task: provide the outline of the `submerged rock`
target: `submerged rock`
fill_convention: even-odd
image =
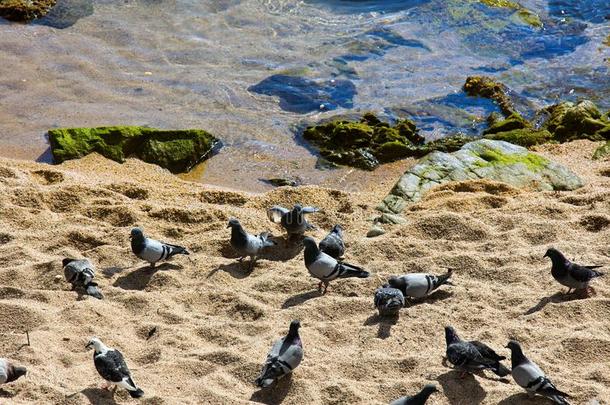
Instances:
[[[92,15],[94,11],[93,0],[57,0],[57,4],[53,7],[47,15],[35,21],[35,24],[46,25],[54,28],[63,29],[67,28],[75,24],[80,19]]]
[[[420,157],[434,150],[451,151],[457,150],[470,139],[462,136],[450,137],[427,143],[419,133],[414,123],[408,119],[400,120],[393,126],[381,120],[371,113],[365,113],[360,121],[337,120],[323,124],[308,127],[303,134],[304,138],[318,147],[323,158],[335,163],[356,167],[367,170],[372,170],[380,164],[408,157]]]
[[[407,204],[419,201],[430,188],[451,181],[462,181],[472,179],[489,179],[504,182],[515,186],[533,188],[539,190],[573,190],[583,186],[582,180],[567,168],[529,151],[525,148],[507,142],[486,139],[482,139],[465,144],[459,151],[452,153],[434,152],[424,158],[402,176],[378,208],[382,212],[397,214],[401,213]]]
[[[125,158],[133,156],[149,163],[154,163],[175,173],[188,171],[196,164],[209,156],[215,146],[219,145],[219,140],[207,132],[199,129],[179,130],[162,130],[143,127],[123,126],[113,127],[81,128],[70,128],[54,129],[48,131],[52,154],[56,163],[60,163],[66,160],[80,158],[90,153],[95,152],[118,162],[123,162]]]
[[[534,27],[539,28],[543,26],[542,22],[537,14],[519,4],[519,3],[508,0],[478,0],[482,3],[487,5],[491,7],[504,8],[508,9],[515,10],[515,15],[523,22]]]
[[[48,13],[51,8],[55,5],[56,0],[0,0],[0,17],[13,21],[22,22],[27,22],[43,16]]]
[[[463,89],[468,96],[476,96],[490,99],[496,102],[505,116],[510,116],[516,113],[512,101],[508,95],[509,89],[503,84],[487,76],[471,76],[466,79]]]

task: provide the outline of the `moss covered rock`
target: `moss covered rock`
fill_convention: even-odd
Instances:
[[[592,157],[593,159],[597,160],[606,158],[610,156],[610,141],[607,141],[606,143],[596,149]]]
[[[368,170],[372,170],[380,164],[408,157],[420,157],[434,150],[451,151],[457,150],[471,139],[461,136],[445,138],[425,144],[425,139],[420,135],[414,123],[408,119],[400,120],[393,126],[381,120],[372,113],[367,113],[358,121],[337,120],[323,124],[308,127],[303,134],[304,138],[316,146],[324,158],[332,162]]]
[[[419,201],[428,190],[437,185],[452,181],[461,181],[473,179],[489,179],[510,184],[514,186],[532,188],[540,190],[571,190],[582,187],[583,183],[578,176],[565,167],[529,151],[525,148],[507,142],[484,139],[465,144],[459,151],[452,153],[434,152],[422,159],[402,176],[378,208],[382,212],[393,214],[400,214],[408,204]]]
[[[27,22],[46,15],[55,4],[57,0],[0,0],[0,17],[13,21],[23,22]]]
[[[509,89],[503,84],[494,80],[493,78],[486,76],[471,76],[466,79],[463,89],[468,96],[476,96],[490,99],[496,102],[505,116],[510,116],[516,112],[514,108],[513,104],[508,95]]]
[[[520,4],[520,3],[508,0],[478,0],[482,3],[490,7],[503,8],[515,10],[515,14],[522,22],[535,27],[539,28],[543,26],[542,22],[537,14],[526,8]]]
[[[543,126],[553,134],[555,140],[559,142],[564,142],[577,139],[582,139],[601,140],[610,139],[610,121],[607,116],[603,116],[597,108],[594,103],[588,100],[584,100],[576,104],[569,102],[563,102],[544,109],[549,115],[549,117]]]
[[[149,163],[154,163],[175,173],[186,172],[197,163],[209,156],[213,149],[220,141],[204,130],[195,129],[185,130],[160,130],[151,128],[131,126],[115,126],[113,127],[83,128],[70,128],[54,129],[48,131],[52,154],[56,163],[60,163],[66,160],[80,158],[90,153],[95,152],[118,162],[123,162],[125,158],[133,156]]]

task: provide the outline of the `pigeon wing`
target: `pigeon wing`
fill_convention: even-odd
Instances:
[[[8,361],[0,358],[0,384],[3,384],[7,382],[8,378]]]
[[[311,207],[307,206],[302,208],[303,213],[308,214],[314,213],[319,211],[319,208],[315,207]]]
[[[505,360],[507,358],[506,357],[498,355],[494,350],[485,344],[479,341],[470,341],[472,342],[468,342],[475,347],[483,357],[490,360],[497,361]]]
[[[98,372],[105,380],[116,383],[120,382],[126,377],[130,380],[130,372],[121,353],[117,350],[110,350],[103,354],[94,355],[94,363]]]
[[[290,212],[289,210],[283,207],[279,206],[273,206],[267,210],[267,215],[270,221],[274,223],[280,223],[281,221],[282,216]]]
[[[600,273],[592,269],[596,267],[589,267],[583,266],[573,263],[571,263],[568,269],[570,276],[575,280],[581,282],[587,282],[591,280],[591,279],[600,275]]]

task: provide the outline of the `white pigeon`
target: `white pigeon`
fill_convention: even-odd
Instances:
[[[257,257],[265,247],[275,246],[277,243],[270,239],[271,235],[267,232],[264,232],[258,235],[252,235],[246,232],[237,219],[230,219],[227,227],[232,227],[230,242],[232,246],[238,253],[242,257],[238,260],[242,261],[248,255],[251,259],[249,269],[250,271],[254,267]]]
[[[137,387],[132,378],[129,370],[121,353],[118,350],[105,346],[99,338],[92,337],[86,346],[87,349],[94,347],[94,364],[98,372],[102,378],[115,387],[119,386],[127,390],[132,398],[139,398],[144,395],[144,391]]]
[[[525,356],[519,343],[515,341],[511,340],[506,347],[511,350],[512,376],[516,383],[527,391],[531,395],[538,394],[552,400],[555,404],[570,405],[565,398],[570,398],[568,394],[557,389],[556,387],[539,367]]]
[[[62,262],[65,279],[72,284],[72,289],[82,289],[89,295],[101,300],[103,296],[97,285],[94,281],[95,273],[94,267],[90,261],[86,259],[76,260],[78,259],[65,258]]]
[[[293,320],[290,325],[289,330],[286,336],[276,341],[268,354],[264,365],[259,376],[255,381],[256,386],[263,388],[269,387],[274,382],[292,372],[301,362],[303,358],[303,350],[302,343],[298,331],[301,323],[297,320]]]
[[[133,228],[130,235],[132,252],[139,258],[148,262],[153,269],[157,262],[168,259],[177,254],[189,255],[189,252],[183,247],[164,243],[144,236],[143,231],[139,228]]]
[[[4,358],[0,358],[0,385],[12,382],[16,380],[22,376],[27,374],[27,369],[22,366],[16,366],[8,360]]]
[[[399,289],[405,297],[418,298],[422,298],[428,296],[443,284],[450,284],[449,278],[451,277],[453,270],[450,268],[446,274],[439,276],[423,273],[412,273],[404,275],[392,277],[387,281],[391,287]]]
[[[320,251],[314,239],[310,237],[306,237],[303,242],[305,247],[304,256],[305,265],[311,275],[317,279],[321,280],[318,286],[319,291],[325,294],[330,281],[339,278],[347,278],[351,277],[366,278],[371,274],[359,267],[343,262],[338,261],[324,252]],[[321,288],[324,284],[324,289]]]

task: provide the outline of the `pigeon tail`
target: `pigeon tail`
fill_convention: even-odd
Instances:
[[[190,255],[186,248],[176,245],[166,244],[164,244],[170,248],[170,252],[168,254],[167,258],[169,258],[175,255],[179,254]]]
[[[452,275],[453,271],[453,269],[449,268],[446,274],[439,276],[436,277],[436,281],[434,285],[434,289],[438,288],[439,287],[444,284],[453,285],[450,280],[449,280]]]
[[[87,294],[95,298],[99,299],[103,299],[103,295],[99,289],[97,284],[93,282],[89,282],[91,283],[87,284],[86,289]]]
[[[137,389],[133,391],[131,390],[128,391],[131,397],[134,398],[139,398],[143,396],[144,395],[144,391],[142,389],[138,388]]]
[[[274,363],[269,365],[264,371],[255,381],[255,383],[258,387],[263,388],[269,387],[277,379],[282,376],[282,368],[278,365]]]
[[[338,264],[341,268],[338,278],[348,278],[352,277],[365,278],[369,277],[370,273],[367,271],[357,266],[343,262]]]
[[[492,370],[493,372],[500,377],[505,377],[511,373],[511,370],[499,362],[498,361]]]
[[[592,277],[591,278],[601,277],[605,275],[605,273],[595,270],[590,269],[592,273]]]

